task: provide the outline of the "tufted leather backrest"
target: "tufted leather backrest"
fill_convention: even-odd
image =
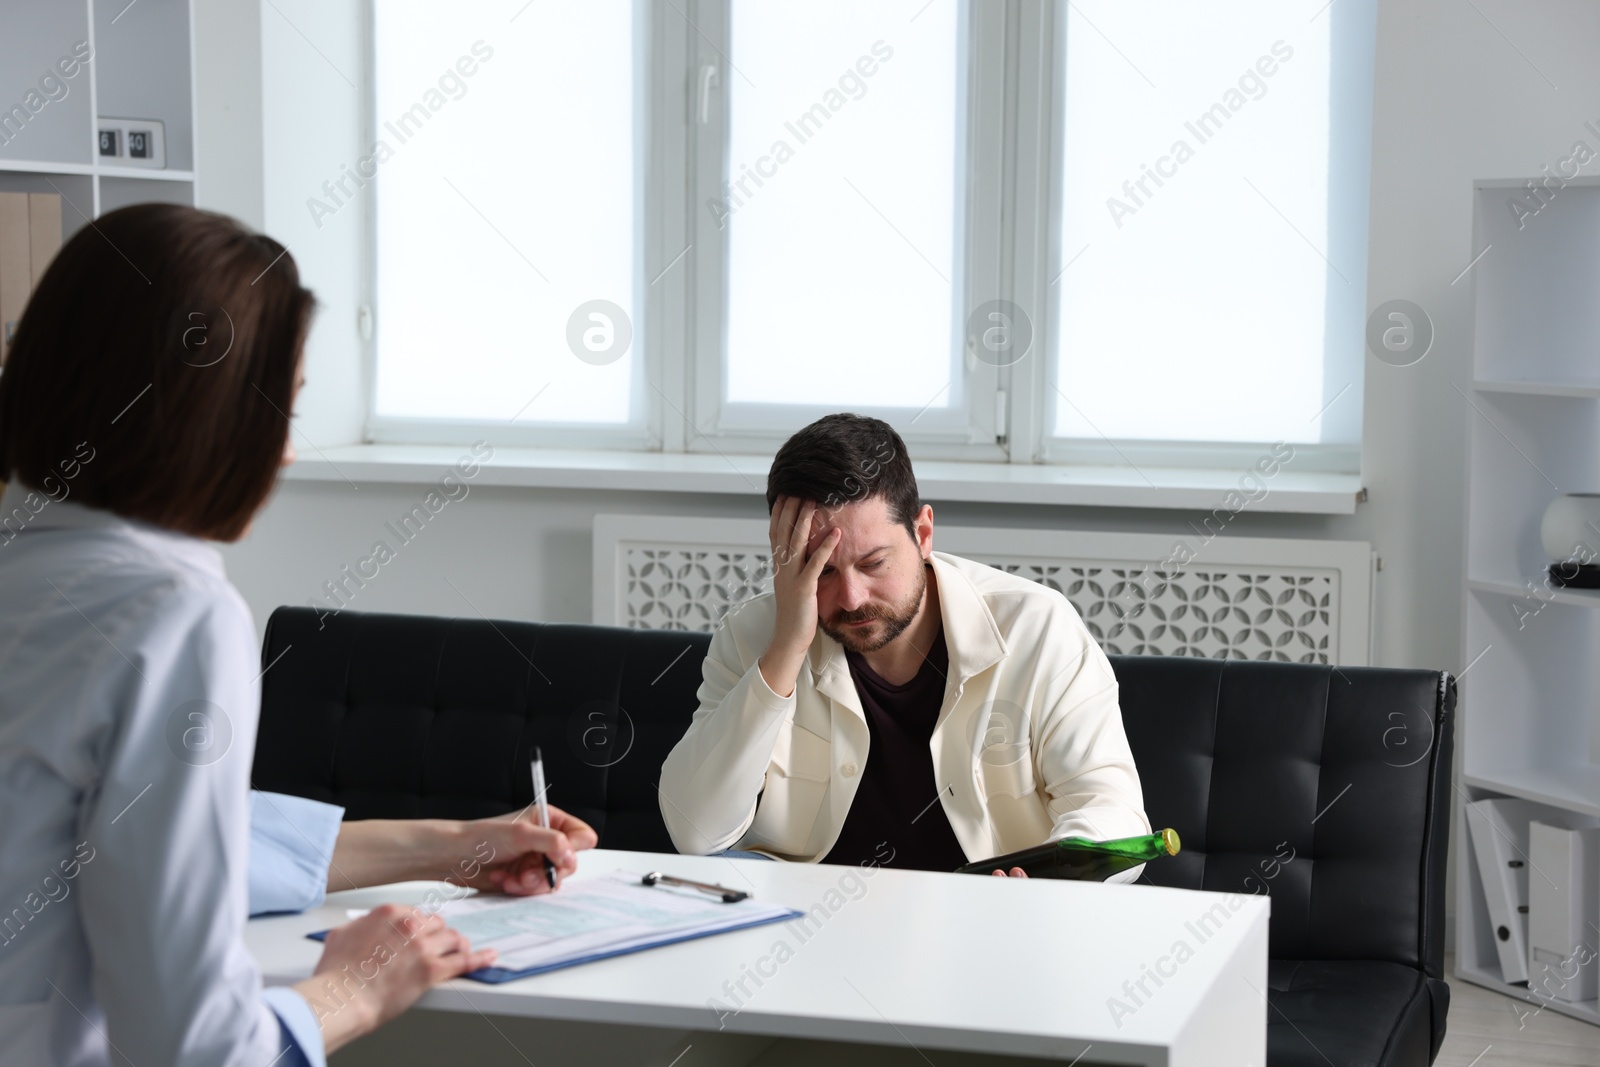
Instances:
[[[1440,978],[1455,680],[1439,672],[1172,657],[1112,656],[1121,706],[1152,826],[1176,828],[1184,845],[1178,856],[1147,865],[1146,878],[1156,884],[1223,892],[1271,893],[1270,955],[1280,959],[1367,959],[1406,964]]]
[[[531,802],[530,756],[535,744],[543,750],[550,801],[593,825],[606,848],[674,852],[659,812],[656,788],[661,765],[691,719],[710,634],[348,612],[333,615],[306,608],[283,607],[273,612],[264,637],[262,710],[254,769],[255,787],[343,805],[348,818],[480,818],[520,809]]]
[[[1445,867],[1454,680],[1437,672],[1165,657],[1112,656],[1124,720],[1153,826],[1176,828],[1184,844],[1179,856],[1147,865],[1145,878],[1158,884],[1225,892],[1272,894],[1271,955],[1279,959],[1383,959],[1442,975]],[[604,847],[672,852],[656,798],[660,767],[692,717],[710,634],[362,613],[283,607],[270,618],[263,649],[263,700],[254,772],[256,787],[342,804],[349,818],[484,817],[522,808],[531,801],[530,752],[535,744],[544,751],[551,801],[593,824]]]

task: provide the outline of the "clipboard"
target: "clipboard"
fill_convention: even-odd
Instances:
[[[665,875],[650,883],[638,873],[620,872],[566,883],[558,893],[521,897],[475,896],[441,905],[436,911],[471,940],[474,949],[493,947],[500,950],[502,963],[463,976],[487,984],[497,984],[645,950],[803,917],[803,912],[782,906],[762,904],[745,893],[733,900],[701,891],[709,888],[693,882],[684,890],[665,884]],[[313,940],[325,940],[327,930],[306,935]]]

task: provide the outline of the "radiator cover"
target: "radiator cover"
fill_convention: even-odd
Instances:
[[[1366,542],[1216,536],[1210,539],[1146,534],[938,526],[934,535],[934,548],[1027,577],[1066,595],[1106,654],[1191,656],[1362,666],[1369,665],[1373,554]],[[594,519],[594,623],[650,629],[713,630],[732,606],[771,589],[767,521],[600,514]]]

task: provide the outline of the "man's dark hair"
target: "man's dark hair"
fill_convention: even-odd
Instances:
[[[779,496],[793,496],[832,508],[880,497],[885,500],[890,520],[904,526],[915,539],[914,519],[921,509],[916,479],[902,438],[886,421],[850,413],[827,415],[793,434],[778,451],[769,470],[766,496],[769,514]]]
[[[67,499],[195,536],[222,541],[237,540],[276,483],[287,438],[296,376],[314,299],[300,284],[296,265],[281,245],[225,216],[176,205],[148,203],[112,211],[81,229],[62,247],[39,282],[18,325],[0,382],[0,481],[10,476],[56,500]]]

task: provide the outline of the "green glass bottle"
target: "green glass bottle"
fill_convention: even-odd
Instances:
[[[1071,837],[963,866],[956,873],[991,875],[997,869],[1009,873],[1013,867],[1021,867],[1029,877],[1095,881],[1100,881],[1154,859],[1177,854],[1181,847],[1177,832],[1169,828],[1153,834],[1099,842],[1079,837]]]

